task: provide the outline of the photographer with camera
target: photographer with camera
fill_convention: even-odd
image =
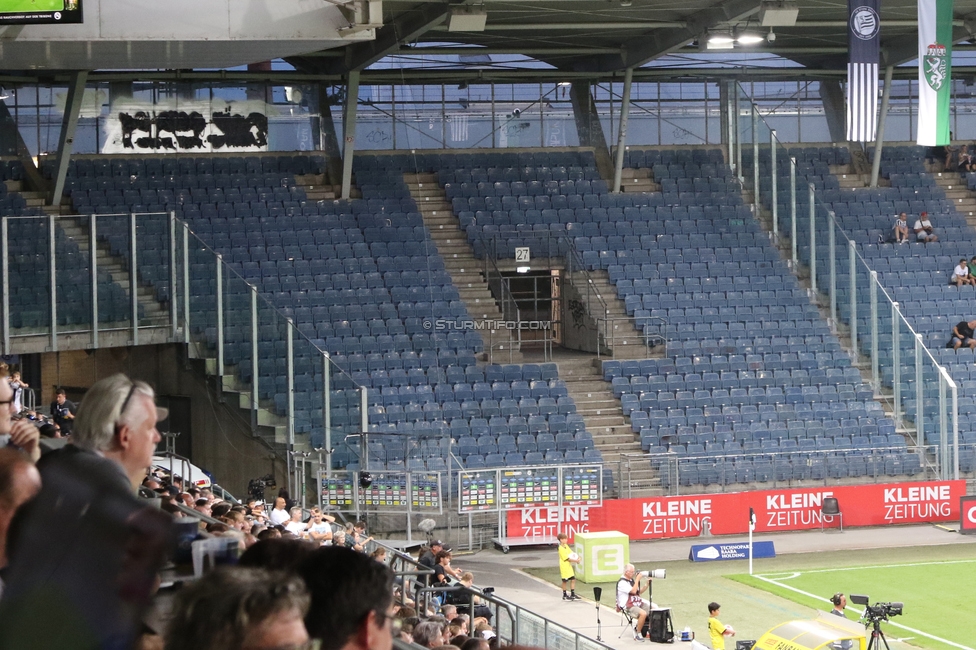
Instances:
[[[66,399],[66,393],[64,389],[60,388],[56,390],[55,401],[51,403],[50,410],[53,421],[57,424],[60,429],[63,437],[71,435],[77,407],[74,403]]]
[[[651,577],[647,577],[647,583],[642,586],[642,580],[643,574],[638,573],[633,564],[626,564],[622,577],[617,581],[616,590],[616,600],[618,610],[626,612],[635,622],[634,637],[635,641],[644,641],[642,634],[643,627],[648,615],[650,603],[641,597],[641,593],[648,589]]]

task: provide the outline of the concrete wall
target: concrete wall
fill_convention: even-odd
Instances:
[[[171,406],[170,430],[179,430],[178,451],[190,458],[193,463],[211,472],[219,483],[238,497],[245,496],[248,480],[274,472],[279,486],[286,485],[284,464],[280,461],[271,462],[272,452],[263,442],[252,437],[246,413],[228,404],[217,402],[213,380],[206,379],[201,361],[187,360],[184,347],[180,345],[160,345],[40,354],[40,381],[34,386],[38,391],[38,404],[49,405],[56,385],[65,387],[71,399],[80,399],[86,389],[99,379],[118,372],[146,381],[156,388],[159,404]]]
[[[564,279],[561,285],[560,293],[562,310],[561,319],[563,329],[562,336],[562,343],[565,348],[576,350],[597,353],[598,333],[597,323],[589,313],[585,302],[576,287]]]

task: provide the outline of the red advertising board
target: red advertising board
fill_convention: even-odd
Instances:
[[[748,529],[749,508],[753,508],[757,518],[756,532],[789,531],[820,528],[823,498],[837,497],[845,527],[953,521],[960,517],[960,498],[966,494],[965,481],[960,480],[767,490],[746,492],[609,500],[598,506],[557,506],[512,510],[507,513],[507,536],[512,537],[537,537],[554,536],[561,530],[572,536],[576,532],[621,531],[633,539],[656,539],[698,536],[706,522],[714,535],[746,533]],[[827,527],[835,527],[840,523],[835,519]]]
[[[976,534],[976,496],[963,496],[960,500],[960,532],[964,534]]]

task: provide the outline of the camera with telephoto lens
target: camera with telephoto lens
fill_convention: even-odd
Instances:
[[[272,488],[276,488],[276,482],[274,476],[270,474],[263,477],[252,479],[249,481],[247,491],[249,496],[263,501],[266,489]]]
[[[649,578],[654,579],[666,579],[666,569],[655,569],[653,570],[643,571],[639,572],[639,575]]]
[[[870,605],[868,596],[851,594],[849,599],[853,604],[864,605],[865,609],[862,618],[865,622],[865,624],[869,624],[887,620],[891,617],[897,616],[903,614],[904,602],[893,602],[877,603]]]

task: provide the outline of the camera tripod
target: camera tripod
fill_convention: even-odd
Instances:
[[[885,650],[890,650],[888,643],[880,625],[882,619],[871,619],[872,628],[871,637],[866,650],[880,650],[880,644],[884,645]]]

